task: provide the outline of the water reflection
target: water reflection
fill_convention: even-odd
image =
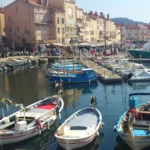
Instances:
[[[96,89],[98,86],[98,82],[93,82],[95,83],[86,83],[72,84],[66,84],[63,86],[65,90],[70,89],[82,89],[82,94],[91,93],[92,93],[92,90]]]
[[[114,150],[132,150],[127,146],[129,145],[125,144],[123,140],[118,136],[116,138],[117,145],[114,147]]]
[[[16,143],[3,146],[3,148],[2,146],[3,150],[14,150],[18,149],[22,150],[20,149],[25,150],[48,150],[52,148],[50,147],[54,144],[56,144],[56,141],[54,137],[54,133],[58,127],[59,125],[58,119],[51,127],[50,130],[48,130],[44,132],[40,135],[34,137],[30,139],[20,142],[16,144]]]
[[[150,82],[138,82],[136,83],[129,83],[129,86],[132,86],[134,90],[141,90],[145,89],[150,86]]]
[[[20,70],[14,73],[14,72],[7,73],[5,74],[0,74],[0,89],[2,89],[1,93],[12,100],[18,103],[23,103],[24,105],[28,105],[38,100],[46,97],[50,95],[48,94],[52,94],[55,92],[54,89],[49,86],[44,72],[46,71],[45,66],[41,66],[43,67],[25,68],[24,70]]]
[[[114,150],[131,150],[131,148],[129,148],[129,146],[121,139],[119,135],[116,137],[116,143],[117,141],[116,147],[115,145]],[[142,150],[149,150],[150,148],[150,147],[148,147],[144,149]]]
[[[103,133],[99,133],[99,136],[98,136],[89,144],[88,145],[81,148],[75,150],[99,150],[99,147],[102,140],[104,136],[104,134]],[[58,150],[63,150],[65,149],[61,148],[58,144],[57,149]]]

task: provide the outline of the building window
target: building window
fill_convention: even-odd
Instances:
[[[44,34],[46,34],[46,27],[44,27]]]
[[[64,18],[62,18],[62,24],[64,24]]]
[[[59,17],[57,17],[57,24],[59,24]]]
[[[11,22],[11,17],[8,17],[8,21]]]
[[[12,28],[10,26],[9,28],[9,32],[12,32]]]
[[[37,25],[36,30],[39,31],[41,30],[39,25],[38,27]],[[26,30],[26,27],[25,28]]]
[[[60,32],[60,28],[58,28],[58,35]]]
[[[68,10],[68,17],[71,17],[72,19],[73,15],[73,9],[69,7]]]
[[[17,31],[19,32],[19,27],[17,27]]]
[[[62,34],[64,34],[64,28],[62,28]]]

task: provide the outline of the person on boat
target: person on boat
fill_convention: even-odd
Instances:
[[[137,110],[133,108],[130,108],[127,113],[128,114],[130,114],[135,117],[135,119],[139,120],[140,116],[139,112],[137,112]]]

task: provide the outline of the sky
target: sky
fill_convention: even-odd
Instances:
[[[135,21],[142,21],[148,23],[150,22],[150,0],[76,0],[78,8],[83,8],[83,9],[88,12],[91,11],[103,12],[106,16],[107,13],[109,13],[111,18],[122,17],[126,17]]]
[[[121,17],[126,17],[135,21],[142,21],[148,23],[150,22],[150,0],[76,0],[77,5],[79,8],[83,8],[84,10],[88,12],[91,11],[103,12],[105,15],[110,14],[111,19],[112,18]],[[5,6],[15,0],[0,0],[0,3],[2,3],[4,7]]]

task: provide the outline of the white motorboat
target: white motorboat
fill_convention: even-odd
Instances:
[[[60,113],[64,106],[64,102],[63,101],[59,96],[55,95],[55,96],[45,98],[44,100],[41,100],[30,105],[25,108],[22,109],[13,114],[3,118],[4,119],[0,120],[0,145],[1,145],[18,142],[28,139],[36,135],[40,134],[47,129],[51,128],[50,127],[58,117]]]
[[[150,81],[150,70],[148,69],[143,69],[145,70],[135,73],[129,80],[129,82],[140,81]]]
[[[94,138],[98,135],[99,128],[102,127],[103,123],[102,122],[102,116],[100,112],[96,108],[88,107],[78,111],[68,118],[57,130],[55,134],[56,139],[59,145],[65,149],[68,150],[77,149],[75,148],[80,148],[92,142]]]

